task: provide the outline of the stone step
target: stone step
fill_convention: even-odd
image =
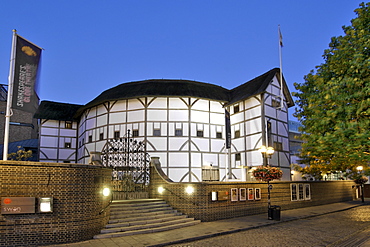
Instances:
[[[115,213],[111,213],[110,220],[123,219],[139,216],[150,216],[160,214],[173,213],[177,213],[177,211],[171,208],[166,208],[168,209],[164,209],[160,210],[161,209],[153,210],[149,210],[138,212],[127,212]]]
[[[113,201],[111,207],[111,213],[108,225],[97,235],[93,238],[107,238],[132,235],[164,231],[188,226],[200,223],[200,221],[186,216],[170,207],[165,201],[158,199],[139,199],[135,200],[127,200]]]
[[[137,213],[148,212],[157,211],[161,211],[169,209],[173,209],[167,204],[162,204],[160,205],[150,205],[131,207],[119,207],[111,208],[111,213],[112,215],[117,214],[128,213],[126,214]]]
[[[193,220],[181,223],[168,225],[152,228],[148,228],[136,230],[121,232],[117,232],[101,234],[94,236],[94,239],[109,238],[127,236],[131,235],[144,234],[149,233],[166,231],[185,227],[194,225],[200,223],[200,220]]]
[[[138,216],[133,215],[129,215],[126,217],[117,217],[119,218],[113,217],[112,219],[112,216],[108,222],[110,224],[134,221],[138,221],[146,219],[155,219],[163,217],[168,217],[176,215],[179,216],[183,214],[181,213],[176,210],[167,210],[169,211],[164,211],[145,213],[147,214],[141,214]]]
[[[169,214],[171,215],[163,215],[151,218],[147,218],[143,217],[139,218],[140,217],[135,218],[131,218],[124,222],[112,223],[105,226],[107,228],[114,228],[125,227],[142,225],[149,224],[161,223],[162,222],[171,221],[183,218],[187,218],[187,216],[185,215],[175,215]]]

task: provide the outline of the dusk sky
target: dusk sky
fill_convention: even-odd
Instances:
[[[207,0],[113,0],[100,1],[94,0],[66,0],[62,1],[38,0],[10,0],[0,2],[0,84],[8,84],[9,64],[11,48],[12,30],[16,29],[18,34],[43,48],[39,95],[41,100],[78,104],[85,104],[97,97],[100,93],[121,83],[149,79],[186,79],[209,83],[231,89],[256,77],[279,65],[278,40],[278,27],[280,23],[284,46],[282,50],[283,72],[291,92],[295,91],[293,82],[304,82],[303,77],[323,61],[322,56],[330,41],[331,37],[343,35],[342,25],[350,26],[350,20],[356,17],[354,11],[362,1],[352,0],[285,0],[277,1],[237,0],[233,1]],[[291,107],[290,118],[293,111]]]

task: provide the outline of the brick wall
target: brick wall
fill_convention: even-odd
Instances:
[[[96,166],[75,164],[45,163],[34,162],[0,161],[0,197],[44,197],[49,196],[53,197],[54,208],[52,213],[14,214],[15,215],[5,214],[0,215],[0,246],[35,246],[51,244],[74,242],[90,239],[101,230],[107,222],[110,213],[109,208],[101,212],[105,207],[109,205],[110,197],[104,197],[101,192],[106,185],[110,187],[111,175],[111,169]]]
[[[173,207],[183,213],[200,220],[205,221],[211,221],[223,219],[263,213],[267,213],[267,183],[253,182],[213,182],[191,183],[175,183],[168,179],[160,168],[159,160],[152,157],[151,173],[150,198],[160,198],[165,200]],[[345,201],[349,201],[353,199],[353,192],[352,185],[354,185],[353,181],[321,181],[273,182],[269,183],[274,187],[271,191],[271,205],[277,205],[281,207],[281,210],[285,210],[325,204]],[[230,192],[232,188],[249,188],[261,188],[261,200],[230,201]],[[291,183],[301,183],[310,185],[311,193],[311,200],[291,201]],[[211,201],[211,195],[212,191],[226,191],[229,193],[228,200],[222,201]],[[186,186],[192,186],[194,189],[194,193],[188,195],[185,191]],[[165,190],[161,193],[157,192],[160,186]]]

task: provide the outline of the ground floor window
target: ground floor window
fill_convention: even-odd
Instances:
[[[297,183],[293,183],[290,185],[291,191],[291,199],[292,201],[311,200],[311,197],[310,184],[305,184],[301,183],[295,184]]]

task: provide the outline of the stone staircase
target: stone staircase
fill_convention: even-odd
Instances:
[[[117,237],[140,234],[150,233],[170,230],[193,225],[200,223],[200,220],[194,220],[193,218],[189,218],[181,213],[171,208],[165,201],[158,199],[138,199],[136,200],[117,200],[112,202],[110,219],[104,230],[101,230],[100,234],[94,236],[95,239]]]

